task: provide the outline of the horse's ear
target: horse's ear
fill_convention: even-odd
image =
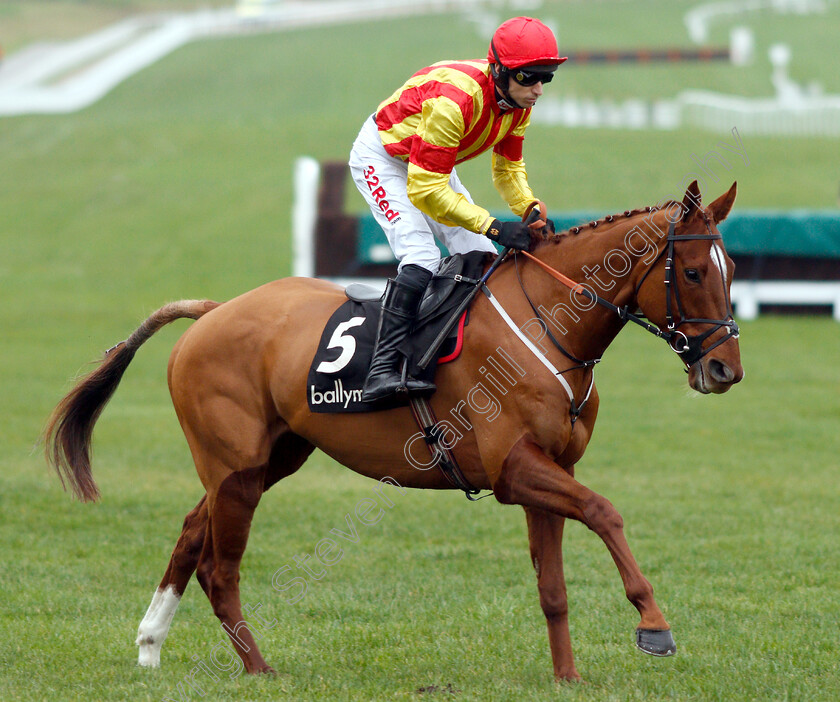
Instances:
[[[728,215],[735,201],[737,188],[737,182],[734,181],[729,191],[721,196],[709,205],[709,209],[716,223],[724,221]]]
[[[695,179],[687,188],[683,202],[684,211],[683,214],[683,218],[686,219],[692,215],[699,207],[701,203],[701,196],[697,180]]]

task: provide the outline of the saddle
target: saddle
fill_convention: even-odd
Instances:
[[[361,401],[362,387],[371,361],[380,311],[381,292],[365,284],[351,284],[346,289],[347,301],[338,308],[325,325],[316,353],[311,364],[307,381],[307,400],[312,413],[366,412],[407,405],[408,398],[398,396],[387,402],[367,403]],[[444,259],[429,284],[420,306],[415,326],[399,349],[408,361],[408,373],[414,377],[433,380],[437,365],[454,360],[458,356],[469,311],[465,312],[437,352],[437,362],[429,364],[424,371],[419,368],[418,363],[453,313],[464,300],[481,276],[490,256],[483,252],[471,252],[466,254],[456,254]]]

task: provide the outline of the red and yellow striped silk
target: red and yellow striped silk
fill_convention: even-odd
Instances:
[[[451,172],[456,165],[492,148],[492,170],[493,182],[514,213],[520,216],[535,198],[529,186],[522,156],[523,135],[529,123],[530,109],[501,112],[497,104],[489,65],[486,60],[441,62],[420,70],[377,108],[376,121],[383,144],[387,152],[408,162],[408,194],[413,204],[438,222],[482,233],[489,224],[489,211],[471,203],[448,185]]]

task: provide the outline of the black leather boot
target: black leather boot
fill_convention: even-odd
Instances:
[[[363,387],[362,402],[373,402],[386,399],[400,391],[412,393],[432,393],[436,388],[433,383],[408,377],[403,384],[401,373],[402,354],[398,351],[398,347],[408,334],[417,314],[426,287],[433,274],[418,265],[409,264],[402,268],[395,279],[389,279],[383,299],[377,335],[371,366]]]

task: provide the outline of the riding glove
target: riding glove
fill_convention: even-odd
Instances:
[[[520,222],[501,222],[495,218],[491,223],[486,233],[487,237],[504,247],[520,250],[526,250],[530,247],[531,239],[531,231],[526,223]]]

